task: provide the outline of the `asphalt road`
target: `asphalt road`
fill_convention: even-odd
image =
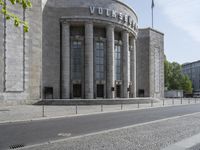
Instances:
[[[0,149],[9,149],[9,146],[17,144],[22,144],[26,146],[56,140],[64,138],[77,136],[100,131],[128,126],[136,124],[148,122],[176,116],[180,116],[193,113],[200,112],[200,103],[195,105],[189,105],[168,107],[148,109],[142,110],[129,111],[110,113],[91,115],[84,116],[70,117],[55,119],[37,121],[16,123],[0,124]]]

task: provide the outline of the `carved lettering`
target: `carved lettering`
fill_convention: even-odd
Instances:
[[[109,17],[110,15],[110,10],[108,9],[106,9],[106,16]]]
[[[124,22],[127,23],[128,21],[128,16],[126,15],[124,15]]]
[[[94,6],[90,6],[90,13],[93,15],[95,11],[95,7]]]
[[[121,20],[123,20],[123,16],[122,13],[119,13],[119,20],[123,21]]]
[[[90,5],[89,10],[91,15],[95,15],[95,13],[101,16],[109,17],[115,19],[117,20],[115,21],[120,21],[120,22],[125,24],[135,30],[137,30],[137,25],[134,21],[134,19],[130,16],[126,14],[120,13],[122,12],[117,12],[114,10],[113,10],[106,8],[91,6]]]
[[[132,20],[130,16],[128,18],[128,25],[131,25]]]
[[[99,7],[98,9],[98,13],[99,15],[103,15],[103,8]]]
[[[112,17],[115,18],[117,17],[116,11],[112,10]]]

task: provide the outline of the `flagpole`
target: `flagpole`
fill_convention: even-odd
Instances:
[[[154,6],[152,6],[152,28],[154,28],[154,10],[153,12]]]
[[[154,5],[154,0],[152,0],[152,6],[151,4],[152,14],[152,28],[154,28],[154,9],[155,3]]]

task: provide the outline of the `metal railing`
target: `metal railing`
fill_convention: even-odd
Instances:
[[[148,108],[162,107],[169,106],[187,105],[200,103],[200,98],[167,98],[169,99],[164,99],[159,102],[155,102],[152,100],[151,100],[147,103],[142,103],[139,101],[138,101],[134,104],[122,104],[124,103],[113,105],[106,105],[100,104],[102,105],[98,105],[90,106],[92,105],[84,106],[80,105],[66,106],[64,107],[70,107],[72,111],[74,107],[74,113],[69,114],[72,115],[85,114],[91,114],[95,112],[95,113],[104,112],[120,111],[127,110],[134,110]],[[48,107],[54,107],[52,106],[48,106],[42,105],[42,117],[45,117],[52,116],[47,114],[51,111],[52,111],[52,109],[48,109]],[[88,111],[89,108],[95,106],[95,109],[90,111]],[[65,115],[70,115],[68,114],[62,114]],[[87,107],[85,108],[83,110],[83,107]],[[60,107],[62,106],[58,106],[56,107]],[[105,108],[108,107],[110,108]],[[87,110],[87,113],[86,112]]]

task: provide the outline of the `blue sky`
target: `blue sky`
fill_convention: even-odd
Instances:
[[[155,5],[154,12],[154,28],[164,33],[165,35],[165,53],[169,61],[175,61],[181,63],[190,62],[200,60],[200,0],[154,0]],[[136,12],[138,16],[139,20],[139,28],[143,28],[151,26],[151,4],[152,0],[124,0],[127,4],[131,6]]]

